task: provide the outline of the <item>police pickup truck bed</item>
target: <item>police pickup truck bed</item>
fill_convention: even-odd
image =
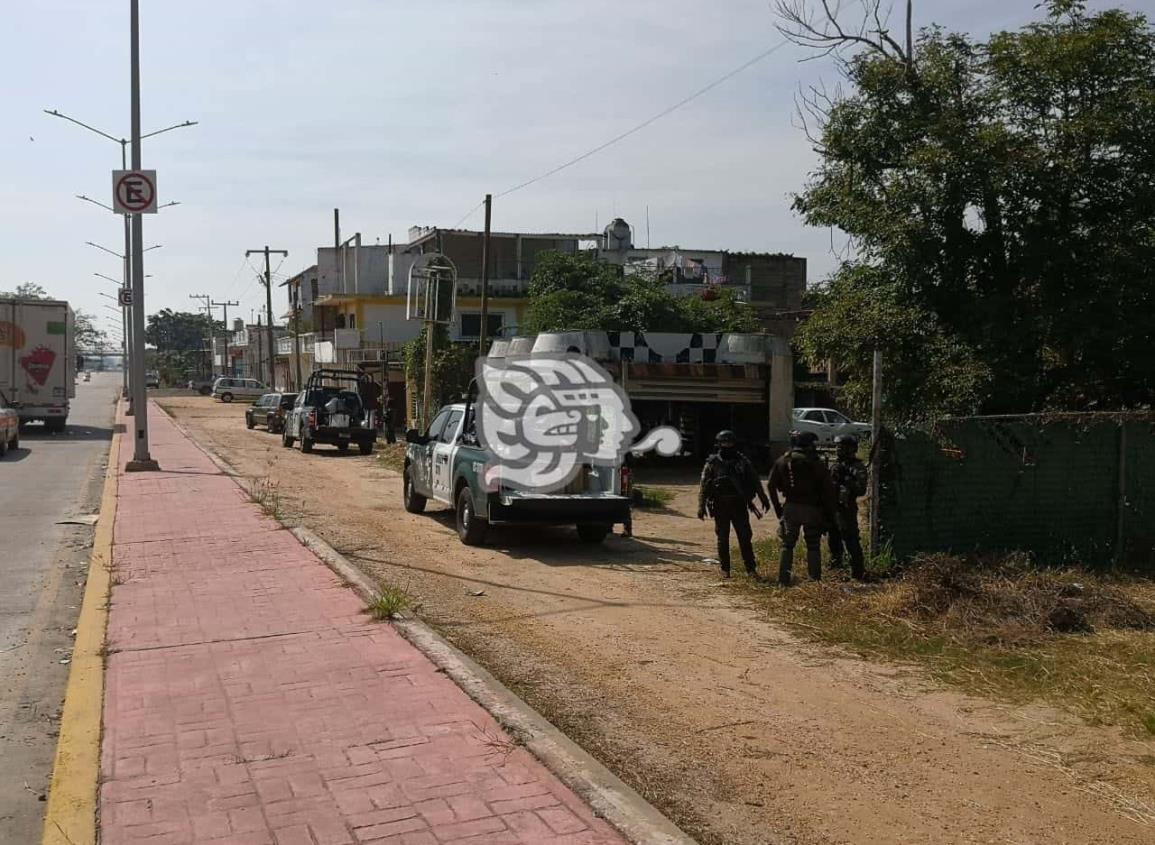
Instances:
[[[471,406],[464,403],[443,406],[424,434],[412,429],[406,433],[407,446],[403,480],[404,507],[411,513],[422,513],[431,498],[455,509],[457,531],[463,543],[474,546],[483,542],[489,525],[522,524],[576,525],[580,540],[587,542],[601,542],[615,523],[623,522],[629,514],[630,499],[620,494],[619,468],[615,466],[585,466],[581,475],[564,490],[552,493],[534,493],[487,485],[484,477],[487,468],[498,463],[477,441],[473,431]]]
[[[363,372],[328,369],[317,369],[310,375],[291,410],[287,412],[282,429],[282,443],[287,449],[299,440],[301,452],[311,452],[316,443],[335,445],[341,451],[346,451],[351,443],[356,443],[361,454],[371,454],[376,437],[376,430],[368,400],[375,386],[369,376]]]

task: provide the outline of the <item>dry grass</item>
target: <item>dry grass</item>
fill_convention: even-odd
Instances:
[[[865,657],[910,660],[926,666],[934,677],[972,692],[1019,702],[1043,700],[1072,709],[1093,723],[1118,725],[1140,733],[1155,734],[1155,584],[1074,569],[1056,570],[1039,568],[1023,555],[973,559],[933,554],[913,561],[902,573],[873,584],[859,584],[834,577],[815,583],[804,581],[792,590],[757,590],[773,615],[797,624],[802,635],[846,647]],[[777,562],[777,541],[760,543],[759,556],[762,566]]]
[[[249,499],[260,506],[262,512],[266,515],[279,520],[282,513],[279,483],[268,477],[263,478],[251,478],[246,480],[246,487]]]
[[[399,473],[403,472],[406,450],[406,444],[402,442],[391,444],[386,443],[382,441],[378,441],[376,450],[378,458],[382,466]]]

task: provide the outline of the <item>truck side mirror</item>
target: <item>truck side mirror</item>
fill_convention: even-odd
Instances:
[[[425,441],[418,429],[411,428],[405,432],[405,439],[407,443],[421,444]]]

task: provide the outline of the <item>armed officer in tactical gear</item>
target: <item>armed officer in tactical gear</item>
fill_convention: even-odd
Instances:
[[[707,459],[702,472],[699,491],[698,518],[703,520],[708,512],[714,518],[719,562],[724,577],[730,577],[730,554],[729,533],[732,525],[747,573],[757,579],[756,562],[752,545],[752,530],[747,510],[753,510],[757,516],[761,516],[752,503],[757,496],[766,511],[770,504],[753,464],[737,447],[737,437],[733,431],[725,430],[716,435],[717,450]]]
[[[819,580],[821,576],[821,535],[832,520],[834,505],[834,495],[829,472],[817,452],[817,436],[811,432],[796,432],[791,435],[791,449],[773,464],[767,485],[774,510],[779,520],[779,536],[782,542],[779,571],[779,585],[790,586],[793,555],[800,533],[804,536],[807,549],[807,567],[810,580]]]
[[[858,439],[850,435],[841,435],[835,439],[837,453],[836,462],[829,468],[835,493],[834,521],[828,535],[832,567],[841,567],[845,550],[849,558],[852,577],[858,580],[865,579],[864,559],[859,530],[857,499],[867,493],[868,473],[865,463],[857,457]]]

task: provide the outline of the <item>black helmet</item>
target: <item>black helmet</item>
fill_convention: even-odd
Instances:
[[[731,430],[723,430],[718,432],[715,439],[716,445],[736,445],[738,441],[737,435]]]
[[[814,432],[806,431],[795,431],[791,433],[791,445],[798,448],[807,449],[812,449],[816,447],[818,442],[818,437]]]
[[[859,444],[858,438],[853,435],[846,434],[837,436],[834,440],[835,446],[840,454],[844,453],[848,455],[856,454]]]

